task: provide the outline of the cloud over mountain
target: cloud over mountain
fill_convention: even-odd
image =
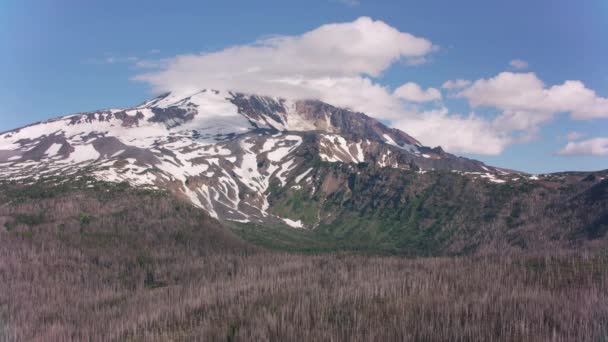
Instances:
[[[574,120],[608,118],[608,99],[599,96],[580,81],[567,81],[562,84],[547,86],[533,73],[502,72],[491,78],[472,81],[461,79],[445,81],[440,87],[449,93],[448,99],[463,98],[469,103],[472,112],[463,114],[451,111],[440,90],[432,87],[425,89],[416,83],[409,81],[394,89],[384,84],[382,76],[390,67],[400,63],[405,66],[425,63],[437,48],[429,39],[403,32],[381,21],[362,16],[351,22],[327,24],[300,35],[270,37],[248,44],[229,47],[219,51],[180,55],[155,61],[151,60],[139,61],[139,66],[152,69],[133,78],[148,83],[157,92],[169,91],[186,94],[207,88],[292,98],[314,98],[339,106],[367,113],[411,134],[427,145],[440,145],[450,152],[498,155],[511,144],[525,142],[534,138],[542,126],[553,119],[557,113],[568,112]],[[528,66],[524,60],[513,60],[510,65],[518,70]],[[499,114],[495,115],[485,113],[488,108]]]
[[[252,44],[235,46],[214,52],[176,56],[167,62],[166,67],[154,72],[138,75],[136,79],[148,82],[157,90],[188,91],[211,87],[271,93],[282,92],[298,95],[315,93],[309,82],[320,84],[322,80],[359,77],[377,77],[396,61],[417,61],[431,53],[434,46],[429,40],[399,31],[383,22],[363,17],[351,22],[324,25],[298,36],[276,36],[258,41]]]

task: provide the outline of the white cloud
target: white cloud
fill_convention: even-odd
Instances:
[[[422,89],[417,83],[409,82],[397,88],[394,92],[394,95],[402,99],[414,102],[426,102],[438,100],[442,98],[440,91],[434,88],[429,88],[426,90]]]
[[[471,153],[489,155],[498,155],[513,142],[509,135],[496,129],[492,122],[473,114],[466,116],[450,114],[445,107],[437,110],[409,113],[402,118],[394,122],[393,126],[410,134],[425,144],[432,146],[440,145],[446,150],[455,153]]]
[[[443,83],[442,88],[445,89],[451,90],[456,89],[461,89],[466,87],[470,85],[472,81],[462,79],[459,79],[455,80],[449,80]]]
[[[148,82],[158,91],[193,91],[206,88],[225,89],[240,91],[293,97],[298,96],[313,97],[319,93],[293,85],[284,86],[283,81],[287,79],[300,79],[304,83],[317,80],[362,77],[377,77],[392,64],[400,60],[417,59],[425,56],[432,52],[433,46],[429,40],[421,38],[399,31],[381,21],[375,21],[365,16],[352,22],[323,25],[299,36],[277,36],[259,41],[254,44],[237,46],[215,52],[190,55],[181,55],[169,60],[167,66],[155,72],[138,75],[135,79]]]
[[[499,115],[487,123],[493,129],[487,131],[495,134],[497,144],[495,146],[503,149],[511,144],[527,142],[535,138],[543,124],[552,121],[557,113],[569,113],[572,119],[586,119],[608,117],[608,100],[597,96],[593,91],[585,87],[581,81],[567,81],[562,84],[548,87],[533,73],[519,73],[503,72],[492,78],[478,80],[459,92],[458,96],[466,98],[472,107],[491,107],[499,110]]]
[[[512,68],[519,70],[527,69],[529,65],[528,66],[528,62],[525,61],[520,59],[513,59],[515,60],[511,60],[509,64]]]
[[[271,94],[300,94],[295,98],[315,98],[339,107],[343,107],[362,112],[380,119],[392,120],[401,116],[403,112],[403,104],[397,97],[393,96],[388,88],[380,84],[373,81],[367,77],[347,77],[335,78],[327,77],[325,78],[310,79],[296,78],[289,78],[278,80],[273,84],[276,88]],[[266,89],[270,89],[268,85]]]
[[[608,156],[608,138],[595,138],[577,142],[569,142],[563,149],[558,152],[558,154],[563,155],[581,155],[604,156]]]
[[[518,73],[504,72],[492,78],[477,80],[469,87],[463,90],[459,95],[468,99],[471,105],[475,107],[493,107],[504,111],[503,123],[512,126],[516,129],[525,129],[549,120],[557,113],[570,112],[573,119],[608,118],[608,99],[600,97],[592,90],[585,87],[581,81],[566,81],[562,84],[548,87],[533,73]]]
[[[469,127],[474,135],[478,129],[484,137],[479,140],[488,145],[483,147],[476,147],[472,143],[453,147],[451,151],[469,152],[489,154],[498,154],[511,144],[527,142],[535,138],[543,124],[549,122],[559,113],[569,113],[573,119],[586,119],[608,117],[608,100],[598,96],[579,81],[567,81],[562,84],[548,87],[533,73],[521,73],[503,72],[492,78],[478,80],[472,83],[464,80],[449,81],[443,84],[443,88],[450,89],[461,89],[457,96],[466,98],[472,107],[488,107],[498,109],[500,114],[492,119],[476,116],[467,119],[463,117],[453,116],[434,118],[449,127],[457,127],[460,131],[454,131],[449,135],[460,136],[465,142]],[[433,137],[430,131],[428,140],[435,141],[447,140],[447,137]],[[580,133],[576,133],[580,135],[571,134],[570,138],[581,138]],[[453,141],[443,143],[449,151],[448,144],[455,145]],[[424,141],[423,137],[411,132],[414,136]]]
[[[586,135],[587,134],[574,131],[571,132],[570,132],[566,135],[566,139],[570,141],[577,140],[578,140],[586,136]]]

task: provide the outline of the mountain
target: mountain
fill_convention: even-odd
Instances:
[[[212,90],[204,90],[187,96],[168,93],[132,108],[110,109],[64,116],[0,134],[0,179],[30,183],[59,176],[63,182],[86,177],[108,182],[126,182],[137,188],[161,189],[189,202],[251,239],[288,248],[333,249],[337,248],[381,250],[419,254],[459,253],[486,248],[529,248],[550,241],[571,241],[573,236],[597,240],[606,234],[606,173],[533,176],[486,165],[482,162],[452,155],[437,147],[426,147],[405,132],[387,127],[369,116],[314,100],[292,100]],[[588,202],[586,195],[599,199]],[[303,228],[296,233],[290,228]]]
[[[430,170],[453,170],[484,173],[490,178],[505,173],[479,162],[450,155],[439,148],[427,148],[404,132],[389,128],[366,115],[335,107],[319,101],[289,101],[282,99],[204,90],[186,97],[166,94],[133,108],[107,110],[69,115],[0,134],[0,174],[3,178],[20,179],[31,177],[74,174],[84,169],[102,181],[126,181],[133,185],[166,188],[186,197],[195,205],[208,211],[213,217],[229,220],[264,222],[276,218],[268,213],[267,197],[271,186],[282,188],[296,187],[303,182],[310,182],[314,163],[320,161],[335,163],[369,163],[384,167],[421,171]]]

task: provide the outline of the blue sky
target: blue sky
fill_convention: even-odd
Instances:
[[[416,117],[402,120],[395,116],[378,118],[409,133],[421,131],[422,143],[444,142],[447,135],[492,127],[488,139],[453,148],[457,154],[475,158],[491,164],[535,173],[568,170],[594,170],[608,168],[608,159],[601,139],[608,138],[608,113],[602,114],[602,100],[608,96],[608,2],[600,0],[578,1],[553,0],[494,2],[477,0],[453,1],[352,1],[324,0],[302,2],[270,1],[141,1],[90,1],[60,0],[20,1],[4,0],[0,6],[0,131],[68,113],[114,107],[130,106],[148,99],[161,81],[133,81],[134,77],[151,71],[135,66],[137,62],[170,60],[178,55],[217,52],[232,46],[243,46],[274,35],[297,37],[326,24],[353,22],[361,17],[369,17],[399,31],[424,39],[439,48],[425,54],[425,63],[393,62],[378,75],[371,76],[362,71],[360,76],[391,91],[408,82],[415,82],[421,89],[434,88],[442,92],[441,103],[415,101]],[[534,79],[519,80],[523,86],[541,80],[547,88],[575,79],[596,93],[594,119],[574,119],[572,114],[561,110],[573,105],[556,105],[554,109],[534,109],[521,115],[545,115],[542,122],[525,128],[526,139],[495,140],[497,134],[523,134],[504,129],[494,119],[503,112],[514,111],[513,104],[494,104],[488,89],[501,72],[518,74],[533,73]],[[458,79],[481,82],[465,96],[440,88],[445,81]],[[429,133],[426,112],[445,108],[446,124]],[[516,58],[525,61],[529,67],[519,70],[508,64]],[[474,111],[477,118],[469,127],[462,119]],[[568,143],[568,133],[572,140],[568,155],[557,155]],[[498,143],[495,149],[481,149],[476,145]],[[492,103],[474,107],[472,101]],[[512,117],[507,125],[514,125]]]

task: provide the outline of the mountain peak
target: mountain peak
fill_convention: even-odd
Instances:
[[[0,178],[19,180],[60,175],[78,175],[84,172],[101,180],[116,182],[126,181],[133,185],[167,189],[191,201],[194,205],[205,209],[213,216],[232,220],[261,222],[274,221],[299,225],[268,213],[270,188],[305,188],[312,193],[324,190],[314,184],[319,171],[317,163],[368,164],[376,167],[416,171],[445,170],[486,174],[491,181],[506,173],[473,160],[456,157],[444,152],[440,147],[428,148],[404,132],[391,128],[364,114],[333,106],[318,100],[295,100],[214,90],[202,90],[191,94],[166,93],[133,108],[103,110],[69,115],[0,134]]]

